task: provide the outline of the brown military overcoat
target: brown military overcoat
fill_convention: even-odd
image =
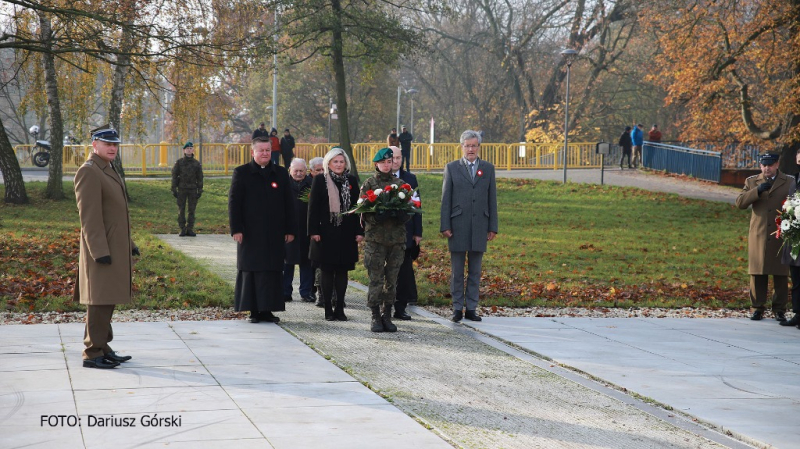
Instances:
[[[79,168],[75,176],[74,185],[81,226],[79,265],[79,279],[74,296],[81,304],[100,305],[111,305],[130,303],[132,298],[132,250],[134,246],[131,237],[130,219],[125,189],[119,177],[110,164],[93,153],[89,160]],[[104,256],[111,256],[112,263],[108,265],[99,264],[95,260]]]
[[[790,190],[793,191],[795,182],[794,178],[778,171],[771,189],[759,195],[757,187],[765,181],[764,173],[747,178],[743,189],[736,200],[736,206],[743,210],[752,205],[752,211],[749,229],[748,241],[749,275],[781,275],[788,276],[789,272],[787,266],[781,263],[781,252],[782,240],[777,238],[774,234],[777,229],[775,221],[778,211],[789,194]]]

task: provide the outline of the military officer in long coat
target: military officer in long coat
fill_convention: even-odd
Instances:
[[[282,277],[285,255],[285,244],[293,241],[296,234],[296,219],[294,209],[294,198],[287,169],[280,166],[272,160],[271,142],[268,137],[256,137],[252,144],[252,161],[236,168],[233,173],[228,202],[230,232],[237,245],[237,277],[235,287],[235,311],[251,311],[250,322],[257,323],[261,321],[280,322],[273,312],[285,310],[282,288]]]
[[[132,256],[139,256],[139,251],[132,241],[130,219],[125,186],[111,164],[119,149],[120,140],[117,131],[107,125],[92,131],[93,154],[78,170],[74,179],[74,186],[81,227],[79,262],[79,277],[74,294],[74,298],[87,306],[86,323],[84,338],[83,366],[94,368],[113,368],[132,358],[116,354],[108,344],[113,338],[111,320],[115,305],[131,303],[132,297]]]
[[[761,174],[752,176],[747,179],[743,189],[736,199],[736,206],[743,210],[752,207],[748,239],[748,271],[750,275],[750,295],[752,310],[751,320],[762,320],[766,306],[769,275],[773,276],[774,292],[772,300],[772,311],[776,320],[784,322],[788,298],[788,267],[781,263],[780,249],[783,242],[774,235],[777,230],[775,219],[790,191],[794,190],[795,182],[794,178],[783,173],[778,170],[779,153],[765,153],[760,156]]]
[[[473,321],[482,321],[477,314],[482,258],[487,248],[487,242],[494,239],[498,231],[495,171],[493,164],[479,159],[481,136],[477,131],[467,130],[462,134],[460,139],[463,157],[447,164],[444,171],[440,220],[440,231],[448,240],[448,245],[451,256],[451,282],[450,286],[453,303],[452,321],[458,322],[464,317]],[[464,280],[465,263],[468,268],[465,289]]]

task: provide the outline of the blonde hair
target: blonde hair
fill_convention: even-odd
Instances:
[[[351,169],[351,162],[349,158],[344,149],[338,147],[334,147],[324,156],[323,161],[323,169],[326,176],[330,175],[329,174],[329,164],[332,159],[341,154],[344,157],[346,165],[346,170],[349,172]]]

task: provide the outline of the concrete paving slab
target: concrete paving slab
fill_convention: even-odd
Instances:
[[[224,410],[208,411],[188,411],[174,414],[150,413],[145,414],[81,415],[83,422],[82,426],[86,448],[107,449],[111,440],[115,448],[137,448],[143,446],[169,446],[172,442],[189,441],[224,440],[234,435],[238,438],[249,439],[263,438],[262,434],[253,425],[247,417],[238,409]],[[136,427],[102,426],[91,426],[91,422],[121,423],[125,418]],[[156,422],[150,419],[168,419],[171,425],[162,424],[154,427],[146,424]]]
[[[2,389],[0,395],[0,448],[83,448],[83,443],[80,428],[60,425],[58,416],[76,416],[77,412],[72,392],[69,388],[58,390],[32,390],[33,383],[16,383],[12,380],[0,377],[0,385]],[[49,426],[46,418],[44,426],[41,419],[42,415],[52,416],[53,427]],[[52,376],[42,376],[43,381],[52,380]],[[66,378],[65,372],[60,376]],[[27,378],[32,376],[29,372]]]
[[[492,317],[482,322],[465,324],[539,354],[675,408],[719,427],[775,447],[793,447],[800,438],[800,430],[790,424],[790,420],[776,420],[776,416],[791,416],[800,404],[800,378],[796,375],[800,366],[795,357],[800,340],[800,333],[788,331],[775,323],[753,323],[748,320],[676,319],[624,319],[558,318],[554,320],[572,329],[566,333],[561,329],[542,330],[541,318],[516,318],[506,327],[501,324],[507,319]],[[530,322],[529,332],[524,330],[524,319]],[[560,338],[566,334],[571,338]]]
[[[161,367],[147,366],[136,367],[132,365],[114,369],[98,370],[83,368],[80,354],[74,354],[68,357],[68,366],[71,371],[81,374],[72,377],[72,385],[74,390],[88,390],[134,388],[205,386],[217,384],[215,380],[203,366],[165,366]]]
[[[263,384],[243,386],[232,386],[225,389],[231,398],[244,409],[277,409],[303,407],[307,409],[311,407],[339,407],[357,405],[385,405],[386,401],[363,387],[359,382],[351,381],[349,382],[300,383],[268,384]]]
[[[34,353],[0,353],[0,371],[36,371],[40,370],[65,369],[65,362],[64,353],[60,352]]]
[[[3,340],[3,344],[0,347],[0,353],[5,354],[20,354],[43,353],[56,353],[62,351],[62,346],[57,336],[53,337],[44,337],[32,336],[27,338],[14,337]]]
[[[154,409],[161,413],[175,413],[191,411],[233,410],[239,408],[224,389],[216,384],[207,386],[130,388],[87,390],[75,390],[75,400],[81,413],[86,414],[104,415],[121,414],[141,414],[152,413]]]

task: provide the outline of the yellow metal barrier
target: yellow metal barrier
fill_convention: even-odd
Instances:
[[[506,144],[500,143],[482,143],[480,158],[493,163],[499,170],[542,169],[559,169],[563,167],[564,153],[563,144],[521,143]],[[163,142],[156,144],[124,144],[120,146],[120,155],[126,173],[144,175],[169,175],[174,164],[183,154],[182,145]],[[206,174],[213,175],[230,175],[233,168],[251,161],[250,144],[203,143],[195,148],[196,156],[202,163]],[[462,157],[459,143],[413,143],[411,150],[411,171],[441,171],[447,163]],[[570,143],[566,157],[569,168],[599,168],[601,163],[600,155],[595,154],[595,143]],[[63,169],[65,173],[74,173],[88,157],[92,150],[91,145],[68,145],[63,148]],[[385,142],[359,143],[353,145],[354,163],[361,172],[370,172],[372,168],[372,157],[378,149],[385,147]],[[298,143],[295,149],[295,155],[308,161],[315,157],[322,157],[337,143]],[[22,168],[34,167],[31,160],[36,151],[32,145],[19,145],[13,148]]]

